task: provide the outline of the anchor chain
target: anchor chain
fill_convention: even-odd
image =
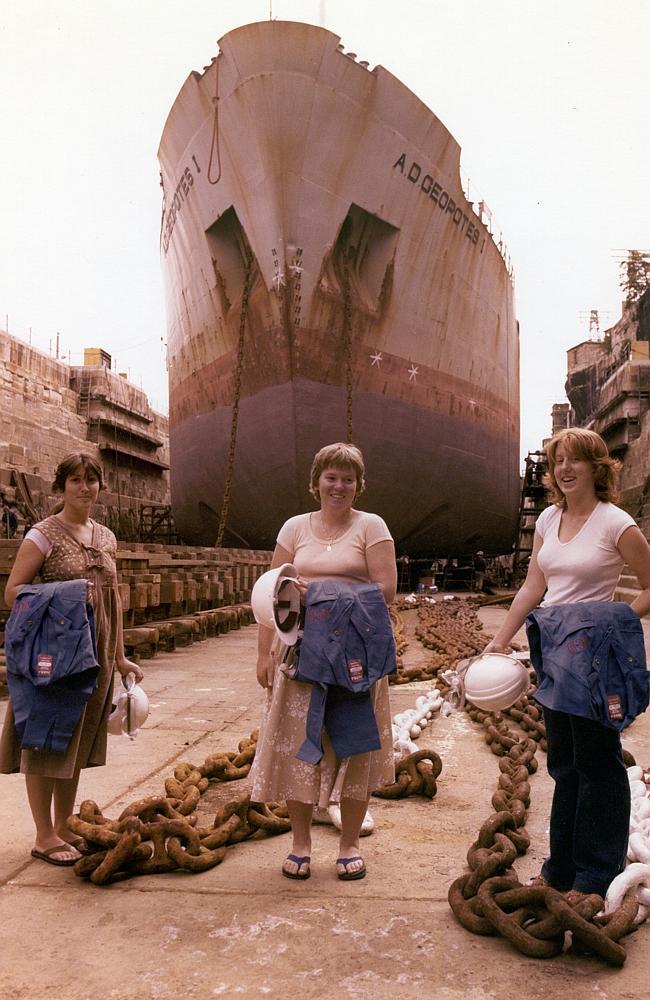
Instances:
[[[250,738],[240,741],[237,752],[221,752],[208,756],[202,765],[180,762],[165,780],[165,794],[143,798],[128,805],[116,820],[105,817],[94,800],[83,800],[78,813],[68,818],[67,824],[70,830],[86,842],[85,854],[73,866],[74,873],[98,886],[138,875],[150,875],[179,870],[196,873],[209,870],[224,861],[227,847],[249,839],[259,831],[270,836],[288,832],[291,827],[286,805],[252,802],[249,793],[240,793],[220,807],[210,825],[201,825],[196,810],[211,781],[235,781],[247,776],[256,752],[258,731],[254,731]],[[398,770],[399,777],[405,776],[394,795],[389,785],[385,797],[422,794],[431,798],[436,793],[435,780],[443,767],[435,752],[424,750],[405,758]]]
[[[469,707],[468,715],[485,728],[485,738],[492,752],[500,757],[499,787],[492,797],[492,806],[496,811],[482,826],[477,840],[469,849],[467,859],[471,872],[453,881],[448,893],[450,907],[463,927],[475,934],[502,934],[521,952],[529,957],[550,958],[563,951],[566,931],[571,931],[574,949],[585,947],[613,965],[622,966],[626,956],[624,948],[615,942],[633,930],[637,907],[627,898],[609,922],[600,922],[603,898],[593,893],[574,902],[550,886],[525,886],[520,883],[513,865],[517,857],[526,853],[530,842],[525,826],[530,799],[529,776],[537,771],[536,748],[544,745],[536,709],[527,694],[509,711],[519,722],[528,717],[528,735],[522,735],[511,729],[501,716]]]
[[[437,792],[436,780],[442,771],[442,762],[438,754],[430,749],[424,749],[411,754],[397,763],[395,769],[396,781],[372,792],[373,796],[386,799],[393,799],[416,795],[422,795],[428,798],[434,798]]]
[[[220,59],[218,56],[215,61],[215,93],[213,99],[214,110],[212,135],[208,168],[207,174],[208,182],[212,185],[216,185],[221,179],[222,171],[220,149],[219,110],[219,77]],[[215,153],[217,161],[218,173],[214,180],[212,177],[212,166]]]
[[[352,248],[348,247],[343,258],[343,289],[344,305],[343,328],[343,343],[345,362],[346,386],[346,442],[351,444],[353,435],[352,394],[353,387],[352,326],[352,309],[350,283],[349,260],[351,256]]]
[[[238,344],[231,426],[224,490],[224,494],[215,546],[217,549],[222,546],[230,505],[236,445],[243,367],[245,332],[250,289],[252,278],[252,253],[247,249],[246,254],[246,270],[241,305]]]
[[[459,659],[476,655],[485,647],[487,640],[473,605],[463,599],[441,602],[434,602],[427,598],[412,601],[403,601],[390,607],[398,654],[398,670],[388,678],[391,684],[402,684],[420,680],[433,680],[444,670],[453,668]],[[408,646],[401,612],[417,609],[418,619],[414,635],[424,647],[432,651],[427,663],[405,665],[401,660],[401,655]]]
[[[105,885],[119,878],[181,870],[197,873],[213,868],[224,859],[227,847],[250,838],[259,830],[268,835],[281,834],[291,829],[286,808],[275,803],[252,803],[249,794],[240,794],[219,808],[210,826],[199,826],[196,809],[211,780],[228,781],[240,779],[248,774],[255,754],[258,734],[256,730],[249,739],[240,741],[238,751],[210,755],[201,766],[180,762],[165,782],[165,795],[143,798],[129,805],[115,821],[105,817],[95,802],[87,800],[81,803],[79,812],[68,819],[68,828],[85,840],[88,852],[73,865],[75,874],[97,885]]]
[[[538,770],[537,748],[546,749],[545,730],[541,711],[529,693],[518,700],[506,713],[487,713],[467,703],[465,709],[471,720],[483,726],[486,744],[499,759],[499,782],[490,802],[495,812],[484,822],[466,857],[470,872],[455,879],[448,891],[448,900],[453,913],[464,928],[477,935],[501,935],[526,956],[549,959],[565,950],[565,932],[570,931],[573,951],[587,950],[615,966],[622,966],[627,955],[619,939],[636,929],[638,905],[634,888],[626,893],[619,908],[603,916],[604,899],[596,894],[582,897],[565,895],[548,886],[522,886],[513,863],[527,852],[531,840],[525,828],[530,799],[530,777]],[[417,638],[433,652],[426,679],[435,678],[437,688],[450,690],[443,672],[477,646],[476,652],[485,647],[486,637],[481,635],[481,624],[465,601],[425,603],[418,607]],[[625,754],[626,766],[635,763],[630,754]]]

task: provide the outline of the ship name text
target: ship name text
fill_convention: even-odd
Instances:
[[[477,245],[479,238],[479,228],[471,222],[468,216],[443,187],[430,173],[424,173],[422,166],[413,160],[407,170],[407,162],[406,153],[402,153],[394,164],[393,169],[399,169],[402,175],[419,188],[419,190],[431,199],[445,215],[449,216],[454,225],[469,239],[472,244]]]
[[[189,166],[186,166],[184,171],[177,185],[165,215],[162,236],[162,242],[164,253],[167,253],[172,234],[178,214],[182,207],[194,184],[194,177]]]

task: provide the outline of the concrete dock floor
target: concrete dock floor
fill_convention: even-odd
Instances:
[[[173,874],[134,878],[101,888],[81,880],[69,868],[55,868],[30,858],[33,836],[21,775],[2,776],[0,806],[4,845],[0,854],[1,998],[5,1000],[167,1000],[222,997],[419,999],[502,998],[596,1000],[647,997],[650,977],[650,925],[625,939],[628,958],[621,970],[595,958],[568,953],[547,961],[524,958],[503,939],[470,935],[456,921],[446,901],[450,881],[467,870],[465,855],[483,821],[493,812],[490,800],[498,780],[498,762],[485,745],[480,729],[463,714],[435,718],[417,745],[433,747],[443,760],[435,799],[371,800],[376,831],[361,842],[369,877],[345,884],[335,877],[337,837],[332,826],[315,826],[311,880],[296,883],[280,876],[280,865],[288,849],[288,835],[242,843],[229,849],[223,864],[201,875]],[[152,715],[135,741],[110,736],[108,766],[83,772],[78,799],[93,798],[111,819],[136,798],[163,793],[164,780],[181,760],[199,763],[216,750],[232,750],[257,727],[263,695],[255,680],[256,626],[249,627],[142,662]],[[531,779],[531,806],[527,827],[533,846],[516,866],[520,879],[538,872],[545,853],[551,788],[541,750],[539,771]],[[650,712],[627,731],[623,742],[643,766],[650,766]],[[410,708],[429,686],[423,682],[391,688],[393,713]],[[506,610],[495,606],[479,612],[488,633],[496,629]],[[427,654],[412,637],[409,656]]]

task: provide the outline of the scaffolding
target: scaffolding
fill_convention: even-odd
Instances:
[[[538,516],[549,504],[544,479],[548,467],[545,451],[535,451],[527,453],[520,500],[517,543],[514,551],[513,570],[515,580],[524,576],[527,570],[533,547],[535,524]]]
[[[180,544],[180,538],[177,533],[173,520],[172,509],[170,505],[161,505],[151,504],[141,506],[139,513],[138,540],[144,542],[161,543],[169,545]]]

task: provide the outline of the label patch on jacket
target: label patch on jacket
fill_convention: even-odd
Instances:
[[[609,695],[607,698],[609,718],[613,720],[622,720],[624,717],[620,695]]]
[[[306,622],[322,622],[327,620],[331,614],[331,607],[321,607],[311,606],[306,609],[305,620]]]
[[[53,656],[46,654],[38,654],[37,659],[37,676],[47,678],[51,677],[52,670]]]
[[[363,681],[364,675],[364,668],[362,662],[357,659],[348,660],[348,669],[351,683],[359,683]]]

